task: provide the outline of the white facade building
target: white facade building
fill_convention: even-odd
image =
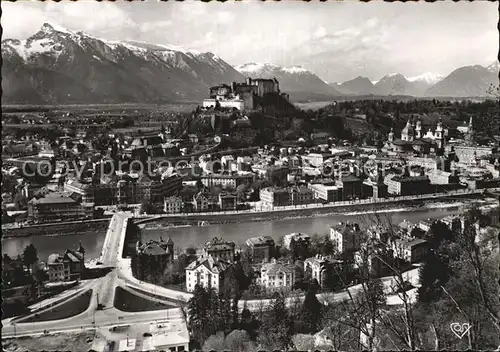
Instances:
[[[193,292],[195,288],[196,284],[198,284],[206,288],[211,287],[218,291],[222,287],[225,272],[231,267],[230,263],[220,260],[216,260],[211,257],[206,258],[202,257],[188,265],[186,269],[186,290],[189,292]]]
[[[292,289],[295,284],[300,269],[294,264],[285,264],[279,263],[274,259],[269,263],[262,265],[260,273],[260,278],[257,280],[259,284],[267,289],[273,290],[280,289]]]

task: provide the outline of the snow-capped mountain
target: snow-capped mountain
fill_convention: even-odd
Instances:
[[[487,69],[491,72],[495,74],[498,74],[500,70],[500,64],[498,60],[495,60],[492,64],[487,67]]]
[[[430,85],[433,85],[442,80],[445,76],[441,74],[437,73],[427,72],[417,76],[409,77],[406,79],[410,82],[422,82],[426,83]]]
[[[460,67],[451,73],[445,78],[426,91],[426,96],[432,96],[461,97],[483,97],[492,95],[492,93],[499,85],[498,72],[494,73],[496,66],[498,71],[498,61],[487,68],[480,65]]]
[[[374,86],[374,90],[375,94],[380,95],[415,95],[414,85],[405,78],[402,74],[396,73],[391,73],[381,78]]]
[[[375,90],[374,85],[367,77],[358,76],[357,78],[350,80],[338,85],[338,90],[342,93],[350,95],[368,95],[373,94]]]
[[[25,40],[6,39],[2,41],[2,84],[3,92],[2,101],[8,103],[83,103],[162,102],[201,99],[207,95],[208,87],[222,82],[241,81],[245,78],[232,67],[214,54],[208,52],[204,53],[166,45],[155,45],[144,43],[111,41],[97,38],[80,31],[74,32],[53,24],[45,23],[38,32]]]
[[[302,100],[327,99],[333,97],[342,95],[341,93],[329,85],[317,76],[306,69],[299,66],[283,67],[275,64],[263,63],[249,63],[235,67],[239,72],[248,77],[255,78],[275,78],[279,81],[280,89],[284,92],[289,93],[292,100]]]

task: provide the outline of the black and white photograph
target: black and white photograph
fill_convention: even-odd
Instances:
[[[500,351],[500,108],[499,59],[500,1],[304,1],[300,0],[168,1],[11,1],[1,0],[1,102],[2,350],[8,352],[69,351],[73,352],[206,351],[250,352],[275,351]]]

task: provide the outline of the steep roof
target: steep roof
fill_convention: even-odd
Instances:
[[[62,261],[62,259],[60,255],[58,254],[54,254],[54,253],[49,255],[47,262],[48,265],[61,263]]]
[[[209,258],[199,258],[195,261],[189,264],[186,268],[186,270],[194,270],[200,266],[202,265],[206,267],[209,271],[215,274],[218,274],[223,272],[229,268],[232,264],[228,262],[220,260],[216,260],[211,257],[207,257]]]
[[[205,243],[204,248],[204,249],[208,251],[213,250],[223,250],[227,249],[227,250],[236,248],[235,247],[235,243],[233,242],[226,241],[222,238],[214,237],[213,239]]]
[[[169,242],[158,241],[150,240],[144,244],[140,245],[138,249],[141,254],[148,255],[159,256],[164,255],[171,254],[170,244],[171,245],[173,245],[173,241],[169,238]]]
[[[267,236],[261,235],[261,236],[250,238],[246,240],[247,245],[252,246],[259,245],[263,245],[267,244],[269,245],[274,244],[274,240],[269,236]]]
[[[284,264],[277,262],[271,262],[273,263],[268,263],[263,265],[261,269],[261,271],[265,272],[268,275],[276,275],[276,274],[281,272],[286,273],[293,273],[297,268],[298,267],[294,264]]]

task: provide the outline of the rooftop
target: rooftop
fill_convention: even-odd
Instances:
[[[29,201],[30,204],[76,204],[77,202],[73,199],[63,194],[51,194],[39,199],[34,198]]]
[[[391,179],[394,181],[403,183],[416,182],[427,181],[429,180],[428,176],[395,176]]]
[[[294,264],[285,264],[274,261],[273,262],[262,265],[261,270],[261,271],[266,273],[268,275],[275,275],[281,272],[284,273],[290,273],[294,272],[297,268],[298,267]]]
[[[247,246],[248,245],[251,246],[271,244],[274,244],[274,240],[269,236],[265,236],[264,235],[256,237],[250,238],[246,241]]]
[[[215,258],[211,257],[206,258],[202,257],[203,258],[199,258],[191,263],[186,267],[186,270],[194,270],[200,266],[202,265],[206,267],[209,271],[213,273],[218,273],[216,274],[223,272],[228,269],[231,265],[229,262],[213,259]]]

